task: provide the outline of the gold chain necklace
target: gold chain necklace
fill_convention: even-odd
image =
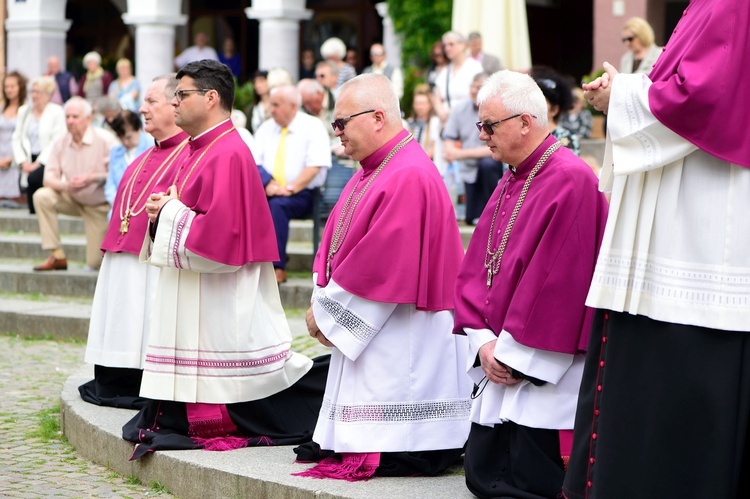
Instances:
[[[538,161],[527,177],[521,192],[505,230],[497,250],[492,251],[492,244],[494,232],[494,228],[499,209],[510,178],[506,182],[501,191],[497,201],[493,215],[488,237],[487,248],[484,265],[487,270],[487,287],[491,287],[493,278],[499,271],[503,255],[512,229],[518,214],[527,194],[530,185],[533,179],[539,170],[546,162],[549,158],[563,143],[557,141],[548,148]]]
[[[236,128],[232,127],[222,133],[213,140],[203,151],[194,163],[188,172],[177,192],[177,199],[180,199],[183,191],[186,184],[196,167],[205,155],[211,148],[216,142],[235,129]],[[176,185],[178,177],[180,172],[178,171],[175,176],[174,180],[171,184]]]
[[[187,138],[182,143],[177,146],[154,172],[139,194],[136,200],[131,204],[135,180],[150,156],[157,147],[152,148],[139,164],[133,174],[128,180],[123,190],[121,203],[119,209],[119,215],[121,220],[120,233],[122,235],[126,234],[129,229],[129,222],[130,218],[137,216],[145,209],[145,201],[142,207],[135,209],[147,191],[160,181],[172,165],[181,151],[187,143]],[[155,182],[153,180],[159,175]]]
[[[326,280],[330,279],[331,269],[331,263],[334,256],[339,250],[348,232],[356,208],[363,196],[375,179],[392,157],[402,149],[413,137],[410,132],[406,137],[396,144],[380,164],[370,177],[366,183],[358,193],[356,198],[352,204],[352,200],[356,191],[356,184],[350,193],[340,213],[336,224],[327,256],[326,269]]]

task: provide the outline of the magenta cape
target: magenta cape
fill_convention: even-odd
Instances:
[[[750,167],[750,141],[746,139],[750,124],[750,0],[692,0],[649,75],[653,83],[649,91],[649,105],[655,117],[666,126],[707,153],[734,164]]]
[[[159,143],[143,153],[130,164],[125,171],[119,185],[112,211],[112,216],[101,249],[105,251],[116,252],[126,252],[136,255],[140,253],[148,223],[148,218],[145,209],[137,215],[130,217],[128,232],[124,234],[120,234],[121,221],[120,212],[123,201],[123,192],[128,181],[135,173],[145,156],[149,155],[138,174],[131,198],[131,204],[136,201],[141,191],[145,188],[146,192],[135,207],[136,210],[142,209],[150,194],[156,192],[163,192],[167,190],[175,174],[175,168],[181,163],[181,158],[177,157],[170,168],[158,183],[158,176],[152,180],[152,185],[147,185],[153,174],[188,136],[185,132],[181,132],[176,135]],[[181,154],[186,154],[188,148],[184,148]]]
[[[540,157],[556,140],[550,136],[517,168],[515,176],[510,170],[504,175],[480,217],[459,273],[456,287],[455,332],[461,333],[464,328],[489,329],[496,335],[505,330],[519,343],[532,348],[572,354],[586,351],[593,311],[584,305],[594,270],[608,212],[607,200],[598,190],[596,177],[588,166],[567,148],[559,148],[541,168],[531,184],[508,241],[500,269],[489,289],[484,262],[492,216],[503,185],[508,182],[497,218],[492,250],[497,247],[528,175]]]
[[[248,147],[242,140],[235,129],[214,143],[198,163],[188,179],[179,199],[196,214],[186,241],[186,248],[204,258],[227,265],[240,266],[250,262],[278,261],[278,252],[272,218],[259,173]],[[209,132],[188,143],[189,151],[180,165],[174,183],[179,190],[194,164],[214,140],[234,125],[228,120]]]
[[[453,309],[453,290],[463,251],[454,211],[442,179],[435,167],[415,140],[411,140],[389,162],[379,174],[357,206],[346,238],[332,261],[331,278],[350,293],[369,300],[386,303],[413,304],[420,310],[438,311]],[[361,162],[362,170],[356,173],[344,189],[328,220],[314,266],[318,286],[327,286],[326,261],[334,230],[344,203],[354,187],[363,185],[395,145],[408,134],[403,130],[382,147]]]

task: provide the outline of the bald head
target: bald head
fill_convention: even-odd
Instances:
[[[282,127],[287,127],[294,118],[298,111],[300,106],[300,93],[294,85],[284,84],[272,88],[270,92],[270,98],[271,116],[278,125]]]
[[[389,79],[384,75],[369,73],[360,75],[348,81],[340,87],[337,103],[345,99],[361,109],[381,109],[385,116],[386,125],[400,129],[402,126],[399,102]]]
[[[387,77],[377,74],[369,73],[358,76],[342,85],[334,110],[334,117],[336,125],[335,135],[340,138],[346,154],[359,161],[367,157],[384,145],[403,130],[398,100]]]

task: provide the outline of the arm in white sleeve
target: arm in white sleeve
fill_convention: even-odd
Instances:
[[[495,348],[494,357],[502,363],[528,376],[554,384],[558,382],[573,363],[574,355],[532,348],[516,342],[508,331],[502,331],[498,338]]]
[[[188,250],[185,245],[191,226],[196,214],[192,211],[179,200],[173,199],[168,202],[161,208],[155,237],[153,242],[147,232],[139,258],[141,262],[161,267],[169,267],[188,270],[201,273],[222,273],[235,272],[241,267],[227,265],[204,258]]]
[[[671,130],[656,119],[649,107],[649,89],[652,83],[645,74],[618,74],[612,82],[612,91],[608,110],[607,139],[601,177],[602,190],[611,191],[612,175],[625,175],[661,168],[682,158],[695,151],[697,147]]]
[[[313,313],[318,327],[326,337],[344,356],[353,361],[360,355],[395,310],[397,304],[372,301],[354,295],[345,290],[334,281],[330,280],[326,287],[317,289],[313,295],[312,302]]]

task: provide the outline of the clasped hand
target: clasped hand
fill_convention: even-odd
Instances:
[[[176,185],[171,185],[166,193],[151,193],[145,206],[148,217],[151,223],[155,222],[159,212],[164,205],[169,201],[173,199],[178,199]]]

